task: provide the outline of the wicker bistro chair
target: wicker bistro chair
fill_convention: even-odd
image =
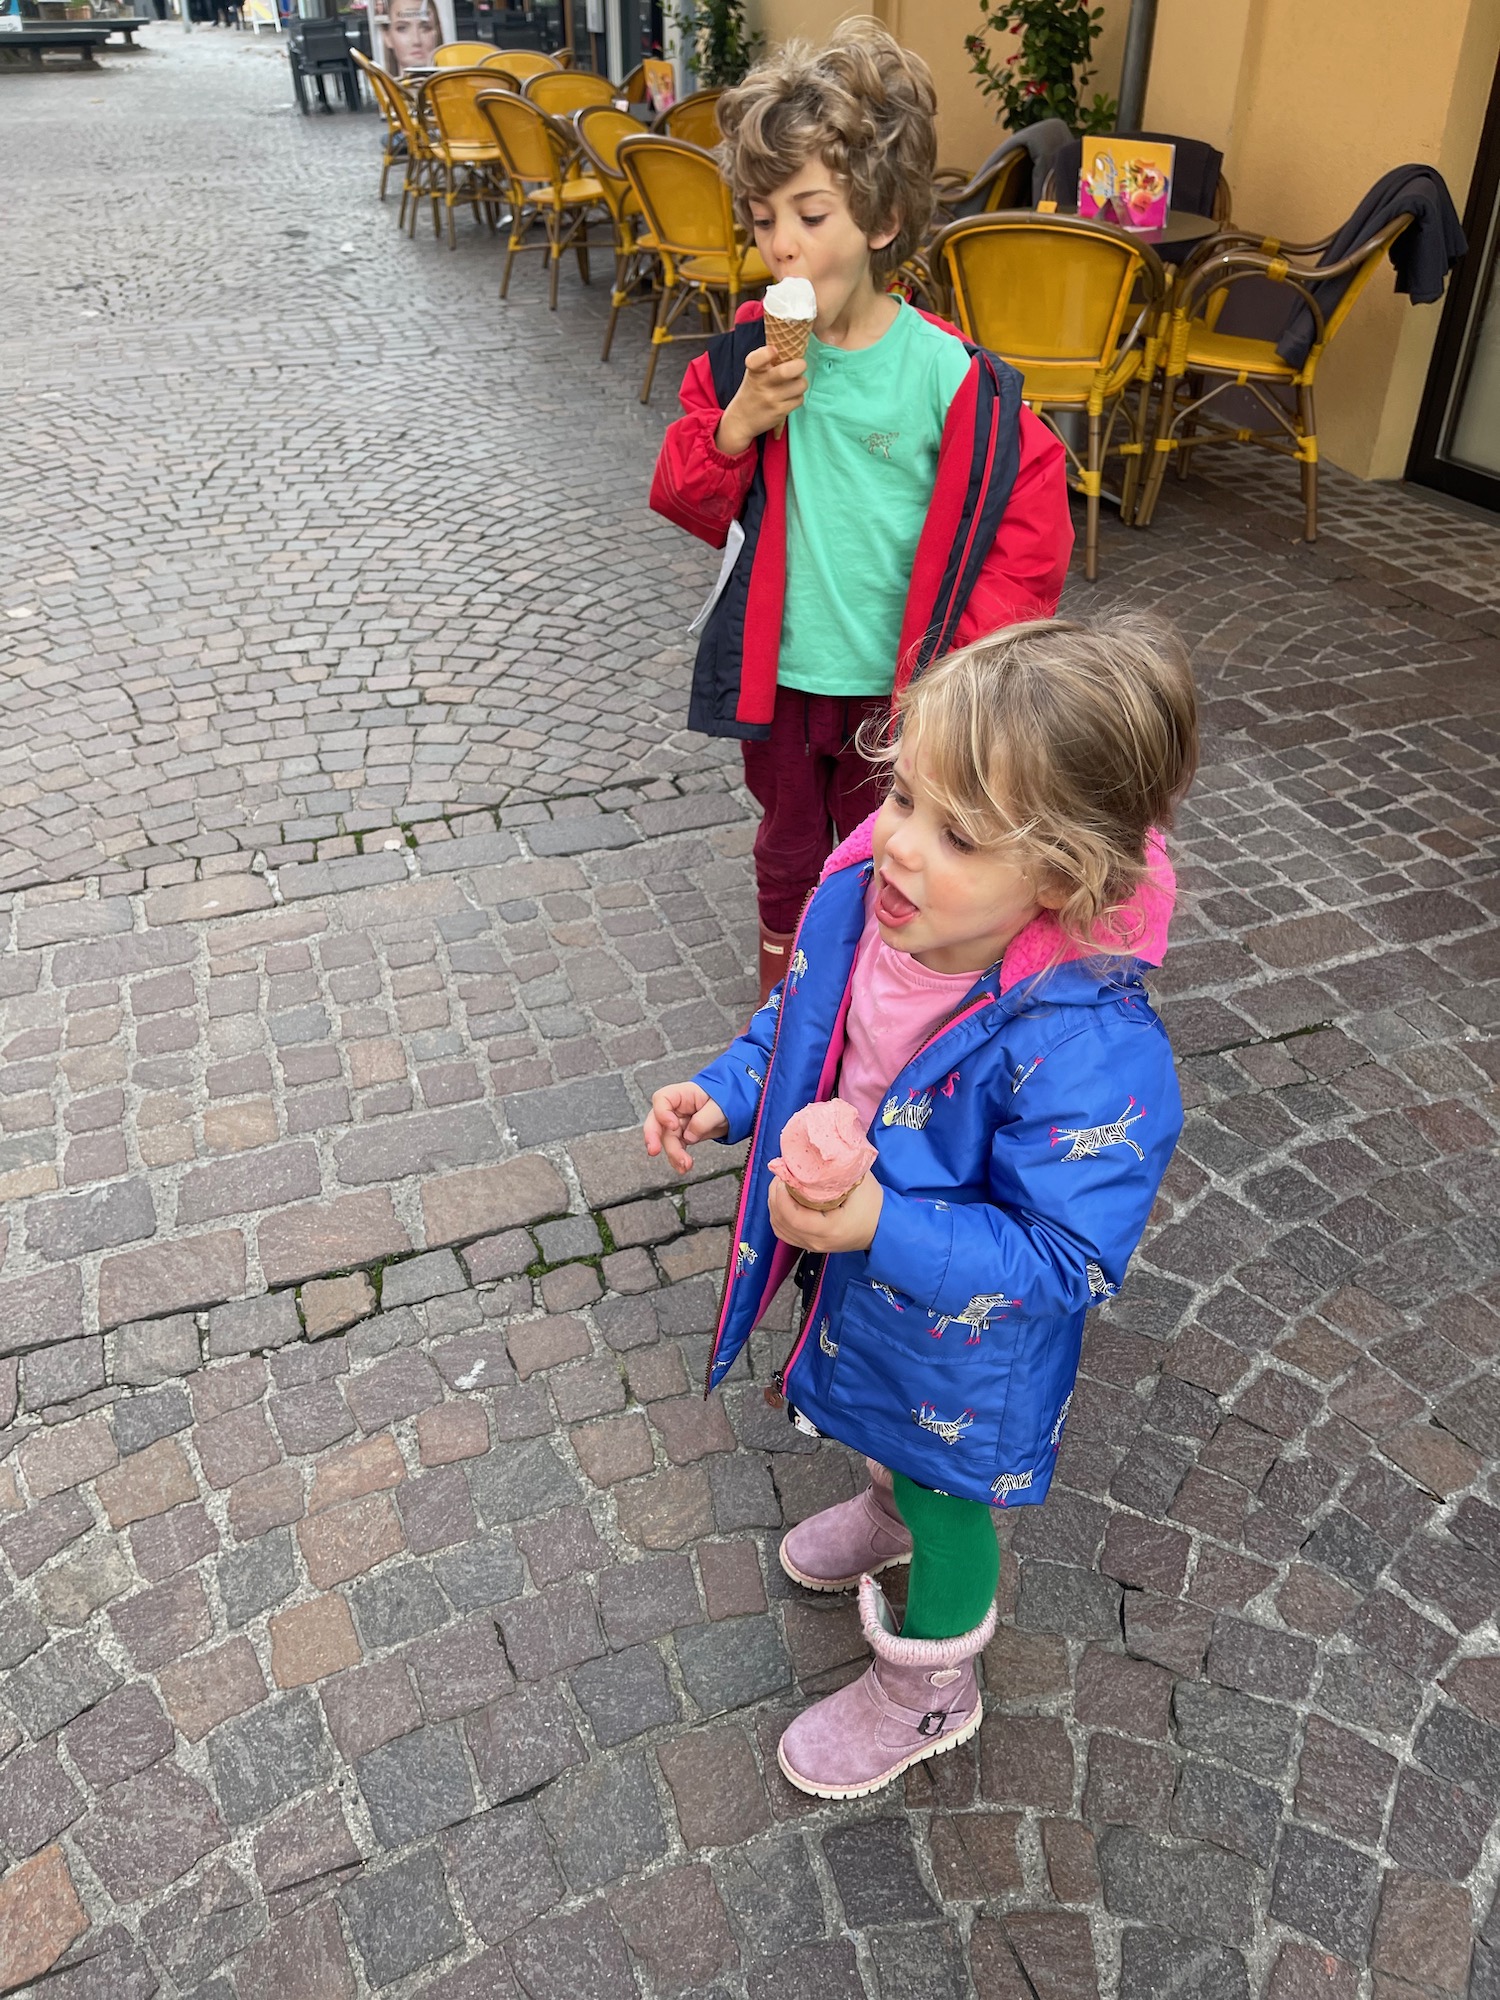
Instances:
[[[492,57],[498,67],[505,67],[517,80],[518,85],[530,76],[546,71],[560,70],[563,66],[554,57],[537,50],[514,48],[507,48],[494,51]]]
[[[1136,519],[1139,526],[1150,525],[1159,496],[1168,458],[1216,442],[1248,443],[1293,459],[1300,467],[1305,540],[1316,540],[1318,447],[1313,384],[1321,357],[1410,217],[1400,216],[1336,263],[1315,261],[1333,239],[1305,245],[1285,245],[1238,230],[1225,231],[1198,248],[1179,276],[1162,344],[1163,379],[1149,469]],[[1234,286],[1252,278],[1285,287],[1289,314],[1302,304],[1312,315],[1313,341],[1300,367],[1280,359],[1276,336],[1263,338],[1219,330],[1220,318]],[[1265,430],[1229,420],[1212,406],[1229,391],[1247,391],[1270,421]],[[1342,293],[1326,317],[1315,293],[1319,286],[1346,279]]]
[[[366,82],[385,122],[385,136],[378,198],[384,203],[391,168],[398,165],[404,166],[409,157],[409,143],[405,127],[406,105],[395,85],[386,73],[358,50],[352,49],[351,56]],[[405,196],[403,192],[402,217],[404,222]]]
[[[506,91],[485,88],[476,100],[489,120],[501,155],[511,203],[510,231],[499,297],[506,298],[515,255],[525,248],[546,248],[550,263],[550,308],[556,310],[559,265],[564,249],[574,249],[584,283],[588,282],[589,221],[595,215],[610,216],[602,184],[591,175],[568,176],[575,154],[570,131],[524,98]],[[540,221],[546,231],[544,245],[526,242],[533,223]]]
[[[469,68],[478,66],[494,53],[492,43],[465,40],[439,44],[432,58],[435,67]]]
[[[1121,229],[1075,218],[1024,214],[962,218],[939,233],[929,255],[951,289],[957,321],[967,335],[1020,370],[1025,401],[1061,438],[1086,508],[1085,574],[1091,581],[1097,573],[1098,523],[1106,455],[1113,449],[1127,461],[1121,503],[1122,518],[1130,520],[1140,478],[1147,427],[1147,404],[1168,281],[1156,252]],[[1087,417],[1087,440],[1082,454],[1054,419],[1067,411]],[[1114,433],[1123,418],[1126,438],[1117,444]]]
[[[480,95],[495,90],[490,74],[481,69],[439,71],[420,84],[415,115],[429,132],[434,164],[430,189],[436,217],[439,202],[446,211],[449,249],[457,248],[453,212],[456,205],[469,205],[495,228],[506,168],[492,125],[479,106]]]
[[[723,142],[717,118],[717,104],[724,91],[717,89],[705,89],[691,94],[658,115],[652,122],[651,130],[669,137],[680,139],[711,152]]]
[[[646,88],[644,63],[638,63],[624,78],[615,92],[616,98],[623,98],[627,104],[645,104],[648,99],[648,93]]]
[[[437,160],[430,131],[405,90],[377,66],[355,52],[353,58],[367,78],[388,124],[386,156],[391,165],[399,158],[403,165],[402,193],[397,227],[404,227],[414,236],[420,202],[434,194]],[[440,233],[440,209],[434,198],[433,214],[434,234]],[[400,133],[400,147],[388,129],[392,120]],[[381,188],[384,197],[385,173],[383,169]]]
[[[640,201],[626,178],[618,156],[623,139],[641,136],[639,121],[609,105],[589,105],[575,114],[573,122],[583,158],[599,183],[615,229],[615,270],[610,316],[600,360],[608,362],[619,314],[623,307],[657,282],[660,269],[655,240],[646,228]]]
[[[589,72],[552,71],[538,73],[522,81],[522,94],[532,103],[551,116],[568,119],[585,106],[611,105],[615,94],[614,87],[607,78]]]
[[[744,240],[736,225],[730,192],[711,153],[682,140],[651,133],[622,139],[617,150],[620,164],[641,206],[662,267],[662,282],[652,326],[651,349],[640,401],[648,403],[661,346],[684,337],[705,338],[732,325],[743,292],[767,285],[771,275],[758,252]],[[705,325],[700,336],[685,336],[672,330],[689,301],[697,303]]]

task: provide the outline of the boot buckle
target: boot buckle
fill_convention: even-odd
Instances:
[[[922,1716],[916,1726],[917,1733],[925,1737],[940,1733],[947,1721],[948,1711],[929,1711]]]

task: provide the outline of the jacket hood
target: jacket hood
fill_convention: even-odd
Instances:
[[[1119,957],[1123,938],[1131,956],[1148,965],[1160,966],[1165,959],[1169,925],[1175,902],[1175,875],[1160,834],[1153,828],[1147,842],[1147,876],[1135,898],[1118,911],[1118,926],[1109,933],[1095,933],[1097,954]],[[1001,962],[999,989],[1001,993],[1046,969],[1093,955],[1064,934],[1055,914],[1043,911],[1007,945]],[[843,868],[861,865],[873,857],[873,828],[877,814],[872,814],[828,857],[820,881]]]

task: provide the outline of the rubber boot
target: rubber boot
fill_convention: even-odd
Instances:
[[[971,1632],[940,1641],[898,1637],[885,1595],[871,1576],[860,1581],[859,1600],[863,1632],[876,1657],[863,1676],[802,1712],[783,1733],[778,1750],[779,1766],[791,1784],[804,1792],[831,1800],[858,1797],[879,1789],[914,1764],[965,1743],[981,1727],[982,1707],[974,1660],[996,1630],[995,1606]]]
[[[810,1590],[828,1592],[855,1588],[864,1574],[874,1575],[888,1567],[911,1561],[912,1539],[895,1505],[890,1471],[867,1458],[871,1485],[854,1499],[833,1505],[790,1529],[780,1545],[780,1562],[787,1575]]]
[[[761,925],[759,939],[759,982],[760,1004],[764,1005],[775,987],[785,976],[794,933],[776,933]]]

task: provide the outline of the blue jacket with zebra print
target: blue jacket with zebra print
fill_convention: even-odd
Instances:
[[[817,1279],[779,1382],[795,1422],[837,1439],[930,1488],[995,1505],[1040,1504],[1048,1490],[1077,1373],[1085,1313],[1119,1287],[1181,1130],[1182,1110],[1170,1045],[1140,979],[1140,962],[1160,963],[1173,892],[1171,869],[1159,847],[1133,915],[1137,937],[1134,959],[1070,957],[1050,915],[1035,920],[894,1080],[869,1130],[885,1201],[869,1248],[828,1257]],[[769,1225],[769,1165],[785,1122],[804,1105],[834,1095],[852,970],[873,869],[869,821],[834,855],[801,918],[785,981],[736,1042],[694,1079],[728,1115],[728,1143],[752,1139],[707,1388],[719,1384],[797,1257]]]

